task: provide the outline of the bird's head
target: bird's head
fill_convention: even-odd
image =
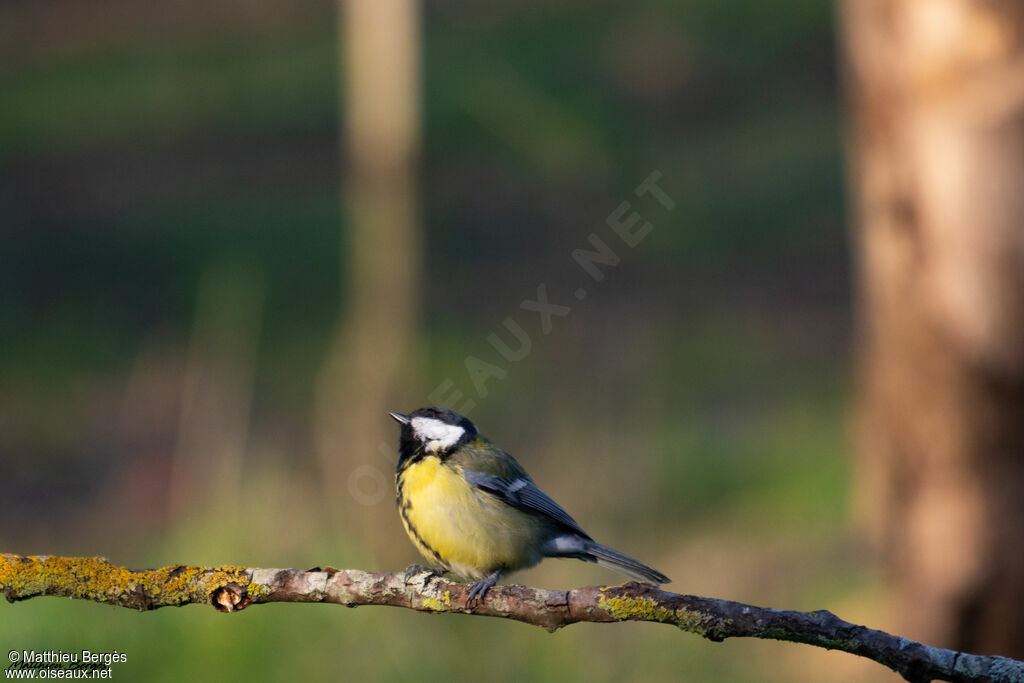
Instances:
[[[393,412],[388,413],[401,425],[400,448],[400,463],[426,455],[437,455],[442,458],[476,437],[478,433],[476,427],[466,418],[451,410],[429,407],[415,410],[409,415]]]

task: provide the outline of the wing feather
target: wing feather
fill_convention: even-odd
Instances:
[[[566,511],[525,476],[512,479],[466,469],[463,473],[467,481],[478,488],[498,497],[511,506],[526,512],[545,516],[587,539],[591,539]]]

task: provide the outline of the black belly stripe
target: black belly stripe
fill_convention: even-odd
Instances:
[[[425,542],[409,519],[408,512],[412,508],[412,504],[404,494],[404,468],[396,474],[397,492],[396,501],[398,505],[400,514],[410,535],[414,537],[415,541],[431,555],[435,561],[447,568],[449,567],[448,563],[440,556],[438,552]]]

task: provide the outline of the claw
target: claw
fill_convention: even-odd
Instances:
[[[482,602],[490,588],[497,584],[501,574],[501,569],[495,571],[486,577],[474,583],[467,598],[466,606],[469,607],[475,599],[479,598],[478,602]]]

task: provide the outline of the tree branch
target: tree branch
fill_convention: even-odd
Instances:
[[[578,622],[654,621],[669,624],[716,642],[731,637],[750,637],[798,642],[868,657],[894,670],[913,683],[935,680],[963,682],[1024,682],[1024,662],[996,656],[981,656],[937,648],[844,621],[827,611],[798,612],[759,607],[731,601],[670,593],[647,584],[633,583],[609,587],[586,587],[564,592],[513,585],[492,588],[482,602],[466,605],[469,584],[450,582],[421,567],[408,573],[372,573],[356,570],[254,569],[230,566],[210,567],[177,566],[135,571],[110,564],[106,559],[0,554],[0,587],[10,602],[43,595],[63,596],[145,610],[189,604],[211,604],[220,611],[234,612],[253,604],[276,602],[325,602],[353,607],[361,605],[388,605],[428,612],[447,612],[507,618],[553,630]]]

